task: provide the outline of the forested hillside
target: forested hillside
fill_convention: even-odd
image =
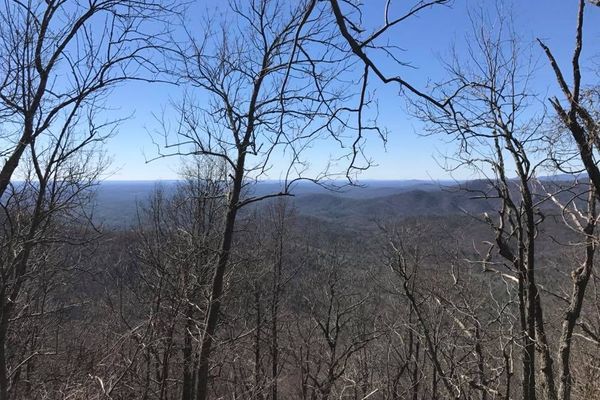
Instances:
[[[533,2],[422,0],[239,0],[221,1],[117,0],[3,0],[0,9],[0,400],[52,399],[231,400],[441,399],[448,400],[600,400],[600,278],[597,261],[600,178],[599,2],[586,0]],[[530,30],[552,25],[551,39]],[[432,56],[436,44],[449,42],[447,52]],[[397,170],[401,156],[411,161],[407,170]],[[420,159],[424,151],[436,156],[435,162]],[[373,169],[386,178],[368,179]]]

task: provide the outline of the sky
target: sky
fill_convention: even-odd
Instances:
[[[557,59],[568,67],[573,48],[577,2],[573,0],[532,0],[511,2],[499,0],[455,0],[451,7],[437,7],[425,10],[417,17],[407,21],[392,31],[389,40],[403,48],[402,58],[414,67],[397,70],[398,66],[390,61],[381,60],[383,68],[390,75],[400,74],[419,88],[426,89],[428,83],[443,80],[445,75],[440,63],[448,57],[449,50],[453,43],[460,49],[470,30],[469,10],[481,6],[491,11],[499,6],[512,11],[515,29],[523,42],[532,46],[533,55],[539,59],[533,84],[534,90],[541,95],[559,94],[551,71],[534,40],[540,37],[552,49]],[[181,161],[174,157],[156,159],[163,143],[154,143],[152,132],[160,127],[155,116],[172,112],[170,102],[179,99],[181,89],[170,85],[133,82],[116,88],[109,101],[115,115],[131,115],[121,125],[117,133],[107,144],[107,152],[112,158],[111,172],[106,178],[113,180],[142,180],[177,179]],[[376,165],[361,174],[360,179],[394,180],[399,179],[463,179],[471,177],[467,171],[459,171],[450,176],[441,165],[444,154],[451,154],[455,145],[449,138],[438,136],[423,136],[423,125],[406,111],[405,102],[394,85],[383,85],[373,81],[370,88],[378,101],[379,125],[390,131],[386,145],[374,137],[368,139],[367,152]],[[600,8],[587,6],[583,60],[589,61],[600,53],[594,44],[600,42]],[[376,27],[382,21],[384,0],[364,0],[364,25]],[[223,3],[216,0],[196,0],[200,2],[198,10],[214,8]],[[328,152],[325,147],[318,152]]]

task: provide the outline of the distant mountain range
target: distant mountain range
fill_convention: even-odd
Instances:
[[[362,181],[360,186],[343,187],[332,191],[310,182],[302,182],[295,185],[291,191],[293,195],[292,200],[299,214],[339,223],[341,221],[347,224],[359,223],[369,220],[378,220],[389,218],[456,215],[465,213],[478,214],[496,209],[494,200],[479,199],[478,190],[485,191],[488,186],[484,181],[468,181],[467,182],[411,180],[377,181]],[[109,226],[130,226],[135,222],[138,205],[147,202],[155,190],[160,187],[167,194],[175,192],[179,181],[105,181],[98,186],[94,215],[97,221]],[[267,181],[253,184],[249,190],[250,195],[258,196],[281,192],[281,185],[276,182]],[[574,177],[545,177],[546,182],[554,184]]]

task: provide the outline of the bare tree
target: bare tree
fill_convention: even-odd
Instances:
[[[539,43],[546,55],[554,72],[558,84],[565,99],[566,105],[555,96],[549,99],[563,127],[568,131],[576,146],[578,156],[577,160],[586,172],[591,184],[590,196],[599,196],[600,182],[600,171],[597,166],[596,155],[598,151],[600,128],[597,117],[597,112],[594,108],[598,102],[588,100],[595,95],[593,91],[589,92],[587,97],[582,84],[582,75],[580,63],[581,54],[583,49],[583,28],[584,22],[585,0],[579,0],[575,38],[575,48],[571,62],[572,84],[568,84],[564,73],[550,49],[545,43],[538,39]],[[577,229],[585,235],[586,251],[586,256],[581,266],[572,272],[573,287],[568,308],[565,312],[558,356],[560,371],[560,384],[557,397],[561,399],[571,399],[573,381],[570,362],[573,331],[581,312],[586,289],[593,267],[596,246],[595,229],[597,221],[596,200],[591,197],[587,200],[588,206],[586,217],[587,221],[581,221],[579,216],[583,216],[577,212],[570,212],[571,219],[575,222]],[[565,170],[573,158],[560,159],[553,158],[559,169]]]
[[[102,108],[105,95],[117,84],[126,80],[137,79],[153,80],[157,78],[157,66],[151,55],[152,49],[162,45],[160,29],[156,23],[167,16],[170,6],[156,1],[126,1],[104,0],[70,3],[63,0],[21,2],[12,0],[4,0],[0,6],[0,58],[2,65],[0,72],[0,113],[3,128],[1,154],[5,159],[0,171],[0,198],[4,194],[27,148],[33,143],[50,140],[64,126],[74,125],[87,111],[97,113]],[[101,123],[97,119],[89,129],[90,140],[97,136]]]
[[[595,250],[596,199],[589,197],[585,201],[588,211],[580,212],[577,205],[581,203],[581,194],[566,202],[559,200],[567,189],[559,186],[543,187],[536,181],[536,172],[542,167],[556,166],[564,172],[573,157],[557,158],[556,154],[566,154],[564,149],[557,149],[548,159],[545,152],[538,151],[547,138],[542,130],[542,119],[523,116],[523,110],[531,110],[534,97],[526,86],[531,73],[524,55],[510,27],[500,20],[493,34],[476,27],[474,31],[475,45],[468,48],[469,60],[456,58],[447,65],[451,83],[440,86],[440,97],[449,99],[450,115],[427,103],[420,108],[421,116],[430,122],[433,130],[456,136],[460,144],[457,159],[459,166],[470,166],[487,179],[483,185],[470,185],[466,189],[476,196],[499,201],[498,217],[485,214],[483,219],[493,230],[495,238],[483,260],[484,269],[514,281],[517,287],[522,343],[522,398],[536,399],[539,386],[543,388],[548,399],[570,398],[572,377],[570,371],[571,343],[573,330],[580,315]],[[536,251],[540,226],[550,211],[549,198],[566,216],[567,225],[584,238],[585,259],[572,275],[574,285],[566,300],[569,305],[565,311],[560,340],[556,342],[558,352],[560,385],[557,389],[552,343],[547,332],[540,287],[536,280],[536,265],[540,258]],[[493,249],[512,267],[509,276],[494,266]],[[588,168],[588,161],[582,160],[593,184],[594,168]],[[537,380],[536,352],[540,353],[539,370],[541,386]],[[571,115],[576,118],[579,105],[575,105]],[[555,108],[560,106],[556,100],[551,100]],[[580,142],[575,139],[582,158]],[[587,190],[584,182],[578,189]],[[513,169],[515,178],[510,177]],[[543,206],[549,210],[542,212]]]
[[[436,6],[449,5],[451,0],[421,0],[413,2],[408,6],[402,2],[390,0],[385,2],[381,15],[383,16],[381,23],[376,29],[370,30],[363,27],[362,18],[362,10],[363,4],[347,0],[328,0],[340,33],[347,42],[351,51],[365,66],[364,74],[365,79],[371,71],[382,82],[386,84],[397,84],[401,90],[405,90],[409,94],[425,100],[442,110],[447,107],[447,101],[441,101],[412,84],[395,71],[390,74],[375,60],[378,53],[388,56],[395,61],[398,69],[409,66],[411,62],[405,62],[397,55],[398,47],[384,40],[390,37],[393,30],[404,22],[419,15],[422,11]]]
[[[60,244],[70,244],[84,243],[87,239],[85,234],[85,223],[88,219],[85,205],[89,204],[91,189],[104,169],[105,161],[101,153],[94,151],[94,142],[89,142],[85,133],[81,142],[78,132],[67,126],[49,143],[40,142],[29,144],[29,164],[31,169],[26,170],[21,181],[9,187],[2,205],[2,257],[0,291],[0,398],[9,399],[16,387],[19,371],[22,367],[35,362],[35,357],[45,352],[35,349],[23,354],[14,353],[15,347],[11,340],[17,338],[12,330],[14,324],[36,314],[33,301],[26,293],[36,290],[29,285],[39,284],[40,277],[52,278],[54,265],[50,260],[46,260]],[[68,270],[68,263],[62,266],[56,265],[58,269]],[[84,232],[78,232],[83,226]],[[57,304],[48,304],[45,308]]]
[[[145,369],[152,372],[156,379],[144,386],[159,399],[172,398],[177,392],[184,399],[192,398],[194,391],[194,376],[197,366],[195,355],[199,322],[204,318],[207,306],[205,301],[207,289],[213,269],[211,261],[215,254],[223,212],[223,169],[218,165],[208,165],[195,160],[185,166],[182,173],[183,181],[174,187],[159,188],[150,200],[148,205],[140,208],[138,236],[133,249],[137,262],[136,277],[141,284],[131,289],[146,307],[142,312],[138,311],[123,318],[125,323],[135,317],[145,319],[149,327],[148,335],[140,339],[140,344],[145,350]],[[134,327],[129,325],[126,329],[130,330]]]
[[[7,0],[0,5],[1,36],[0,43],[0,115],[2,127],[1,145],[4,162],[0,170],[0,196],[4,213],[2,222],[7,259],[2,263],[2,278],[0,322],[0,398],[7,399],[15,388],[11,381],[17,376],[21,365],[31,365],[15,358],[18,367],[8,364],[6,351],[12,348],[8,340],[12,321],[21,319],[21,312],[30,306],[22,301],[29,284],[40,274],[51,274],[50,264],[38,263],[36,259],[51,243],[78,242],[75,230],[68,236],[61,227],[70,219],[77,217],[84,222],[87,218],[90,189],[99,178],[107,162],[99,145],[113,133],[118,121],[100,114],[105,108],[105,97],[116,84],[131,79],[156,80],[157,66],[151,61],[150,52],[161,44],[161,28],[149,25],[167,17],[171,11],[168,3],[137,1],[94,1],[90,2],[42,1],[23,2]]]
[[[557,81],[566,101],[566,106],[556,97],[551,98],[550,102],[564,126],[570,133],[578,148],[580,160],[595,188],[596,193],[599,197],[600,181],[600,171],[595,160],[595,155],[598,150],[598,138],[600,129],[590,109],[585,108],[582,96],[582,79],[580,61],[581,53],[583,49],[583,31],[585,0],[580,0],[578,13],[575,40],[575,48],[572,60],[572,86],[570,87],[563,72],[549,47],[540,40],[537,40],[545,53],[555,74]]]
[[[389,327],[393,334],[406,335],[408,340],[407,357],[403,368],[407,373],[411,389],[404,389],[414,400],[423,392],[432,397],[460,398],[462,390],[458,373],[460,356],[455,356],[451,339],[453,335],[449,330],[455,324],[448,324],[449,320],[439,305],[439,297],[434,294],[436,285],[432,282],[424,283],[419,279],[427,274],[433,279],[436,274],[432,269],[427,268],[426,264],[433,261],[431,254],[427,254],[427,250],[421,248],[421,239],[419,234],[413,235],[411,228],[399,229],[383,227],[386,244],[383,254],[383,261],[388,270],[383,276],[381,285],[391,296],[395,313],[404,313],[409,315],[401,322],[395,322]],[[423,355],[419,362],[420,351]],[[444,358],[444,353],[451,354]],[[448,330],[446,334],[441,332]]]
[[[370,311],[371,294],[367,291],[362,291],[350,284],[352,277],[361,275],[359,271],[351,271],[351,267],[335,251],[319,254],[308,266],[306,284],[310,285],[303,290],[304,295],[302,300],[304,311],[299,315],[290,344],[296,367],[300,372],[300,395],[302,399],[327,399],[347,396],[346,392],[353,393],[355,397],[363,389],[368,393],[374,389],[357,387],[357,382],[350,377],[354,362],[358,359],[361,351],[380,335],[376,320],[376,315]]]
[[[302,153],[320,139],[330,138],[343,146],[341,158],[349,160],[349,171],[366,168],[369,161],[362,158],[361,147],[366,131],[384,134],[360,116],[356,121],[349,119],[369,105],[364,78],[359,93],[353,92],[344,80],[349,66],[323,11],[315,10],[315,1],[303,1],[290,7],[276,1],[258,1],[232,2],[230,9],[234,23],[216,29],[216,33],[201,41],[191,39],[191,48],[181,48],[180,77],[189,90],[178,108],[181,116],[177,129],[175,142],[167,142],[167,147],[174,147],[177,154],[195,154],[219,159],[226,163],[229,173],[229,191],[221,244],[214,274],[210,297],[210,304],[203,330],[199,362],[197,399],[207,398],[211,351],[217,328],[225,275],[231,253],[238,211],[245,206],[263,199],[288,194],[291,183],[308,175],[317,180],[323,174],[313,173],[318,166],[308,164]],[[280,192],[243,198],[243,190],[251,180],[266,175],[275,159],[284,159],[288,168],[278,173],[283,183]],[[207,107],[200,106],[194,98],[194,89],[209,96]],[[355,109],[346,103],[353,100],[359,104]],[[208,26],[204,31],[213,32]]]
[[[455,136],[460,144],[457,158],[459,165],[471,167],[488,179],[483,187],[470,189],[478,196],[500,200],[497,219],[486,214],[484,220],[495,232],[495,241],[490,250],[495,248],[511,267],[518,286],[519,311],[523,345],[522,358],[522,395],[524,399],[536,399],[536,342],[541,350],[542,375],[549,398],[556,398],[552,362],[545,332],[540,295],[536,281],[536,239],[538,235],[538,226],[544,219],[538,208],[545,198],[536,195],[536,172],[545,160],[535,154],[536,148],[542,140],[540,119],[522,117],[523,110],[532,105],[533,97],[527,86],[530,74],[526,56],[521,50],[511,27],[501,17],[492,33],[482,27],[495,22],[484,19],[473,27],[474,43],[467,46],[468,60],[453,59],[447,66],[451,84],[439,87],[441,97],[449,99],[450,114],[426,104],[421,110],[423,118],[429,122],[434,130]],[[516,179],[511,178],[513,168]]]

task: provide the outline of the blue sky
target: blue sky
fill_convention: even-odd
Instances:
[[[558,60],[568,68],[572,52],[577,2],[573,0],[530,0],[524,1],[456,0],[451,7],[439,7],[427,10],[393,31],[389,39],[404,49],[403,58],[416,68],[400,70],[404,77],[423,89],[429,82],[439,81],[445,77],[439,61],[447,56],[453,41],[459,49],[470,27],[467,9],[480,5],[491,10],[498,5],[513,9],[515,28],[524,43],[531,43],[534,54],[541,57],[533,86],[540,95],[558,93],[549,67],[532,41],[537,37],[543,39],[551,48]],[[150,162],[145,161],[156,157],[158,153],[149,133],[158,127],[152,114],[170,113],[169,99],[178,99],[179,89],[166,85],[156,84],[130,83],[115,90],[108,102],[116,115],[134,115],[121,125],[118,134],[109,141],[106,148],[113,160],[110,179],[129,180],[176,179],[180,161],[174,157]],[[421,124],[405,112],[403,99],[398,96],[397,87],[373,84],[372,88],[379,103],[379,123],[390,131],[386,148],[377,139],[368,142],[368,154],[378,164],[362,174],[361,179],[446,179],[450,176],[437,164],[441,154],[452,153],[453,143],[444,137],[423,137]],[[587,61],[599,53],[596,45],[600,38],[600,8],[590,6],[587,13],[583,59]],[[377,25],[382,17],[384,0],[364,0],[366,24]],[[214,8],[218,1],[206,0],[198,8]],[[398,73],[396,64],[384,63],[390,75]],[[456,178],[468,178],[468,172],[457,172]],[[594,73],[587,72],[587,76],[598,78]]]

